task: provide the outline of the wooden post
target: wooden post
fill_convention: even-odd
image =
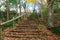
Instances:
[[[18,25],[20,21],[20,20],[18,17]]]
[[[14,20],[13,21],[13,28],[14,26]],[[12,18],[14,19],[14,17]]]
[[[4,39],[2,37],[2,29],[1,20],[0,23],[0,40]]]
[[[14,29],[14,20],[13,21],[12,32]],[[14,16],[13,18],[14,19]]]

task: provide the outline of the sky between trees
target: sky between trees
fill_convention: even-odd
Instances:
[[[28,9],[30,11],[33,12],[34,9],[34,7],[36,11],[39,12],[39,7],[40,7],[40,0],[27,0],[27,2],[25,0],[22,0],[20,1],[21,3],[23,5],[24,3],[26,3],[26,9]],[[10,11],[14,10],[13,11],[16,11],[16,0],[9,0],[10,2],[9,4],[10,4]],[[5,11],[6,7],[5,7],[5,2],[6,0],[0,0],[0,10]],[[22,12],[24,12],[24,9],[23,6],[21,6],[21,10],[22,10]],[[43,4],[46,4],[44,2],[46,2],[46,0],[44,0]],[[18,8],[18,10],[20,9]],[[31,1],[33,1],[31,2]],[[36,1],[36,2],[35,1]],[[34,2],[35,2],[35,3]],[[19,4],[18,5],[19,5]]]

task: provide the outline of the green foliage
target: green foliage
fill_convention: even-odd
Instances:
[[[2,22],[6,21],[6,12],[0,11],[0,17],[1,21],[4,21]]]
[[[56,5],[54,8],[54,13],[60,10],[60,7],[59,9]]]
[[[4,21],[2,22],[6,21],[7,17],[6,19],[6,13],[8,12],[4,11],[6,12],[0,11],[0,17],[1,21]],[[16,16],[17,12],[15,11],[10,11],[9,14],[9,19],[11,19]]]
[[[16,23],[17,23],[18,19],[14,20],[14,23],[13,22],[13,21],[6,24],[2,25],[2,29],[4,30],[9,27],[12,26],[14,26],[12,25]],[[21,22],[23,19],[23,17],[18,18],[20,19]]]
[[[45,26],[47,26],[47,30],[48,29],[53,33],[57,35],[60,35],[60,22],[57,27],[52,27],[48,25]]]
[[[59,6],[58,8],[60,1],[60,0],[54,0],[54,12],[56,12],[60,10]]]
[[[11,19],[16,16],[17,12],[15,11],[10,11],[9,14],[9,19]]]
[[[53,28],[49,28],[52,32],[58,35],[60,35],[60,27],[51,27]]]
[[[11,23],[4,24],[2,27],[3,30],[7,28],[8,28],[8,27],[13,25],[13,22],[9,22]],[[14,24],[15,24],[15,23],[14,22]]]
[[[10,3],[16,4],[16,0],[9,0]]]
[[[28,17],[31,18],[38,18],[38,14],[36,13],[30,13],[32,14]]]
[[[47,12],[49,11],[45,8],[46,9],[42,9],[42,13],[45,14],[49,13]]]

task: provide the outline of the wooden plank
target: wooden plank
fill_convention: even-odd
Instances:
[[[10,22],[15,20],[25,15],[26,14],[22,14],[22,15],[10,20],[2,23],[0,24],[3,25]]]

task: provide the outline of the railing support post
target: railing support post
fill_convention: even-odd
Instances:
[[[0,22],[0,40],[3,40],[2,33],[2,29],[1,20]]]
[[[12,31],[14,31],[14,20],[13,21]],[[12,18],[14,19],[14,17]]]

